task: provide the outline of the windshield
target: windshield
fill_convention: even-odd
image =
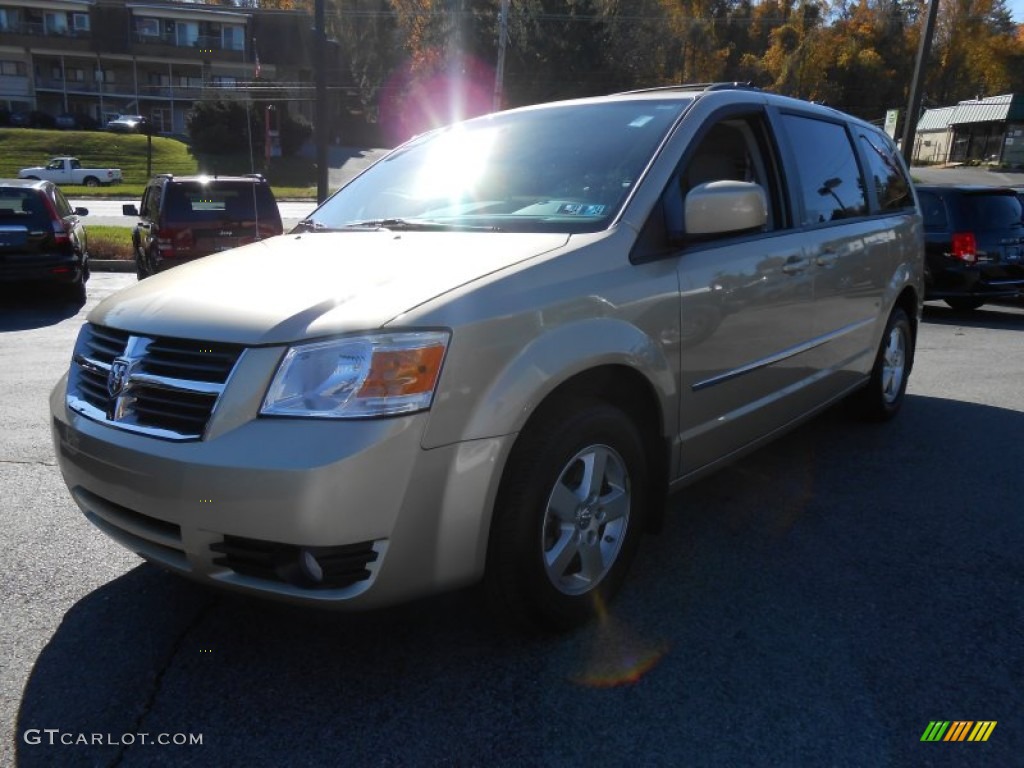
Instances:
[[[666,101],[645,99],[612,102],[566,104],[494,115],[455,125],[411,140],[324,202],[300,228],[309,230],[372,227],[483,229],[520,232],[584,232],[602,230],[612,221],[673,124],[691,101],[674,98]]]

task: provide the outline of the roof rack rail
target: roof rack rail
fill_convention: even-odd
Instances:
[[[744,82],[735,81],[733,82],[721,82],[681,84],[652,87],[621,92],[617,95],[648,93],[664,91],[680,91],[687,92],[696,91],[745,90],[762,91],[760,87],[754,85],[748,81]]]

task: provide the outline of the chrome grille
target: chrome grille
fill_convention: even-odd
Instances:
[[[67,402],[70,408],[90,418],[123,429],[175,440],[201,439],[218,398],[243,350],[240,345],[218,344],[186,339],[144,336],[87,323],[82,330],[74,352],[69,380]]]

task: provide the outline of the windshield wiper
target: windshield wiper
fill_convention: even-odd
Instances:
[[[293,228],[292,232],[335,232],[340,230],[328,226],[311,218],[308,218],[301,221]]]
[[[493,226],[480,226],[448,222],[441,222],[428,220],[393,218],[386,218],[382,219],[374,219],[350,223],[345,225],[344,229],[371,229],[375,230],[382,229],[398,231],[478,231],[499,232],[500,228]]]

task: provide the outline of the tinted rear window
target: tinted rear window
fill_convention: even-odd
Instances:
[[[973,194],[965,197],[966,213],[970,222],[979,229],[1004,229],[1019,226],[1024,222],[1020,198],[1014,194]]]
[[[19,224],[39,228],[44,228],[48,225],[50,217],[43,200],[39,193],[35,190],[11,189],[0,189],[0,222],[7,224]]]
[[[278,210],[268,186],[256,184],[219,184],[213,182],[207,183],[170,184],[167,188],[166,214],[168,219],[194,221],[253,220],[258,212],[259,219],[277,218]]]

